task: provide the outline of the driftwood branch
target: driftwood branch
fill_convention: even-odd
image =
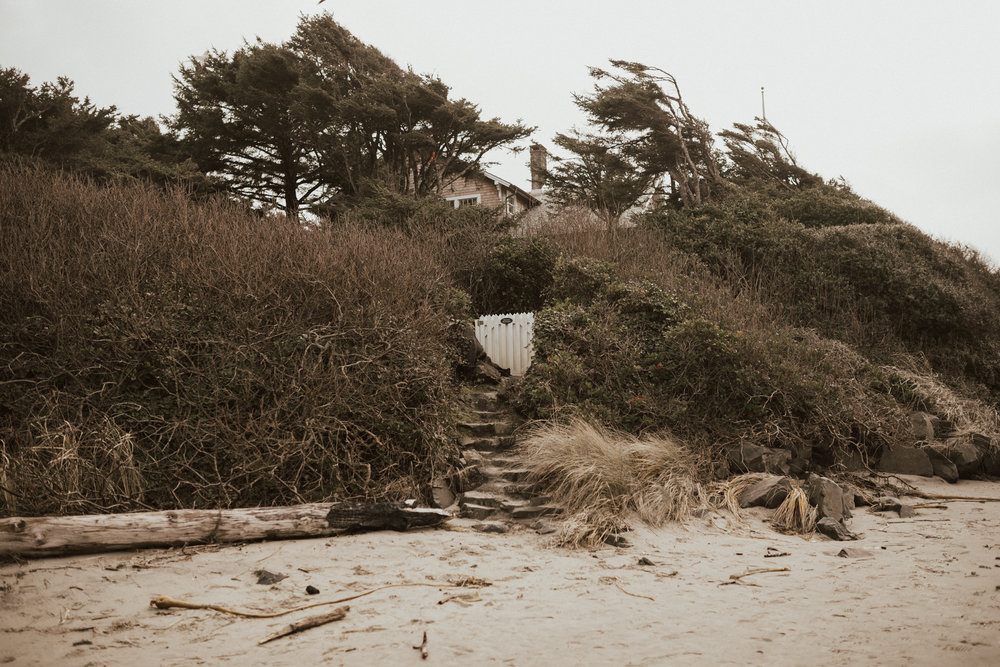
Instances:
[[[791,568],[785,567],[783,568],[762,568],[752,569],[740,574],[736,574],[730,575],[729,580],[721,583],[719,585],[743,584],[742,579],[748,576],[766,573],[772,573],[789,572]]]
[[[313,503],[293,506],[220,510],[184,510],[119,514],[54,517],[19,517],[0,519],[0,558],[21,557],[43,557],[69,554],[207,543],[245,542],[263,540],[320,537],[386,529],[398,530],[439,525],[451,517],[445,510],[413,507],[403,503],[360,504],[356,503]]]
[[[331,622],[342,620],[346,616],[349,606],[343,606],[326,613],[312,616],[299,620],[285,626],[279,630],[261,640],[258,644],[259,646],[279,638],[283,637]]]

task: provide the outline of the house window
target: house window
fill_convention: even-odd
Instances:
[[[515,196],[511,195],[505,198],[505,207],[507,215],[514,215],[517,211],[517,204]]]
[[[447,201],[452,202],[454,208],[462,208],[462,207],[479,205],[481,202],[481,197],[478,193],[474,195],[454,197],[450,197],[446,198]]]

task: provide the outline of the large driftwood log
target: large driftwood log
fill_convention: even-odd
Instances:
[[[235,542],[329,536],[384,529],[402,530],[438,525],[451,517],[443,510],[413,507],[402,503],[315,503],[294,506],[219,510],[185,510],[116,514],[55,517],[19,517],[0,519],[0,558],[53,556],[69,554],[219,542]]]

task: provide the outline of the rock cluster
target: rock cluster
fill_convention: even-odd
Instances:
[[[914,445],[894,447],[883,452],[878,462],[879,470],[890,473],[929,476],[936,475],[949,482],[955,483],[961,478],[972,478],[984,475],[1000,475],[1000,442],[986,435],[972,432],[957,433],[950,422],[924,412],[913,412],[910,417]]]

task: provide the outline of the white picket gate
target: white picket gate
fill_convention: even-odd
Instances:
[[[475,334],[490,359],[501,368],[509,368],[512,376],[522,376],[530,365],[533,354],[532,342],[534,317],[533,313],[481,315],[475,322]]]

